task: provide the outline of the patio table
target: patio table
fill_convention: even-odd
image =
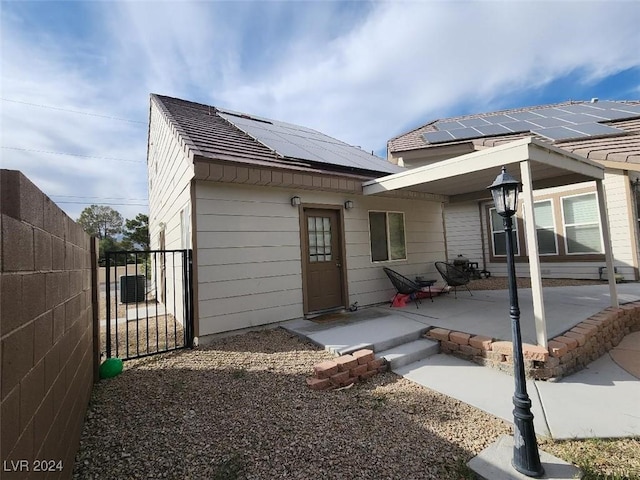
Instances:
[[[431,289],[431,287],[438,281],[434,279],[425,279],[421,276],[417,276],[415,279],[416,284],[420,287],[423,288],[427,287],[428,288],[429,296],[432,302],[434,301]]]

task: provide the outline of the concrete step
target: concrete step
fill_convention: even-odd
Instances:
[[[398,345],[386,350],[377,352],[376,357],[385,359],[389,364],[392,370],[402,367],[439,353],[439,343],[425,338],[422,338]]]

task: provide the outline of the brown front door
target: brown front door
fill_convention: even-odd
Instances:
[[[306,313],[320,311],[345,306],[343,282],[343,245],[339,210],[309,208],[304,210],[303,253],[306,273],[304,283],[306,302]]]

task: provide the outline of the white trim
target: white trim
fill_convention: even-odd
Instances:
[[[604,167],[592,161],[540,141],[532,137],[528,137],[501,145],[474,152],[431,164],[375,179],[363,183],[363,195],[371,195],[424,184],[433,184],[438,181],[451,179],[457,177],[458,188],[456,193],[469,193],[460,189],[460,181],[477,177],[480,171],[495,178],[495,171],[503,166],[530,160],[535,164],[542,164],[568,173],[572,173],[585,176],[584,181],[604,178]],[[441,194],[438,190],[430,193]]]
[[[560,197],[562,216],[563,233],[565,249],[565,255],[569,256],[578,255],[600,254],[604,253],[604,246],[603,231],[601,223],[599,220],[601,214],[598,201],[598,197],[596,192],[588,192],[579,194],[563,196]],[[567,226],[579,226],[582,225],[595,225],[599,228],[600,250],[596,252],[591,251],[587,252],[574,252],[570,253],[568,249],[568,245]],[[566,219],[563,199],[590,195],[594,196],[597,218],[594,222],[577,224],[567,224],[565,219]]]
[[[406,219],[405,212],[401,211],[385,210],[368,210],[367,215],[369,239],[369,259],[372,264],[390,263],[397,262],[402,262],[407,260],[407,238]],[[387,260],[377,260],[375,262],[372,258],[372,243],[370,215],[372,213],[385,213],[385,220],[387,251]],[[389,213],[396,213],[402,215],[402,220],[404,236],[404,248],[405,254],[404,258],[396,259],[391,259],[391,241],[389,217]]]
[[[538,244],[538,256],[559,256],[558,239],[557,228],[553,198],[547,198],[549,199],[537,200],[539,201],[534,200],[534,211],[535,209],[535,204],[547,202],[551,203],[551,207],[552,223],[551,227],[553,230],[553,234],[555,249],[555,253],[539,253],[539,241]],[[529,251],[527,243],[525,238],[525,245],[527,257],[529,255]],[[534,225],[535,231],[537,236],[538,231],[538,227]],[[549,227],[542,227],[541,229],[545,230],[549,230]],[[523,204],[523,211],[525,206]]]
[[[497,231],[493,231],[493,220],[492,216],[491,211],[497,211],[495,206],[489,208],[489,221],[490,225],[491,245],[493,257],[498,258],[505,258],[507,254],[496,254],[495,250],[495,246],[494,233],[501,233],[505,235],[505,242],[506,240],[506,233],[504,229]],[[514,252],[514,256],[521,256],[520,252],[520,248],[518,234],[518,225],[517,217],[514,217],[513,226],[513,234],[515,235],[516,243],[516,252]]]

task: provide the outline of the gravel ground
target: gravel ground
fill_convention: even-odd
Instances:
[[[461,402],[422,387],[389,372],[342,391],[316,392],[306,388],[305,379],[315,364],[332,356],[278,329],[250,333],[221,340],[209,347],[183,351],[127,362],[122,375],[96,384],[87,414],[73,476],[82,479],[160,478],[183,479],[224,478],[269,479],[273,478],[454,479],[467,478],[466,462],[502,434],[511,432],[508,424]]]

